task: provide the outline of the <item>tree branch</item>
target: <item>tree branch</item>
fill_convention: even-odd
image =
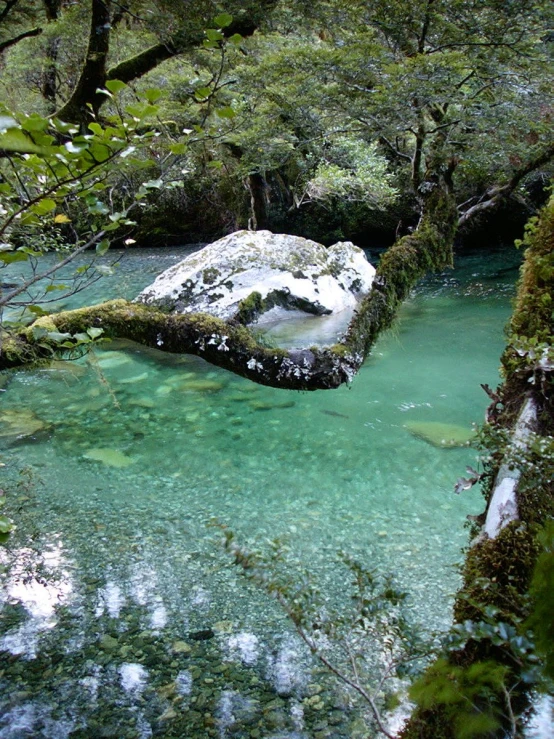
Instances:
[[[43,33],[43,29],[39,27],[23,32],[17,36],[14,37],[6,41],[0,42],[0,54],[3,53],[6,49],[15,45],[25,38],[35,37]]]
[[[5,0],[5,5],[0,14],[0,23],[2,23],[13,8],[20,0]]]
[[[0,308],[5,306],[12,302],[16,297],[38,282],[49,277],[60,269],[70,263],[80,254],[101,240],[105,234],[105,231],[100,231],[86,243],[76,249],[64,259],[59,262],[44,272],[33,276],[13,290],[0,298]]]
[[[510,196],[524,178],[532,172],[547,163],[554,158],[554,141],[552,141],[537,155],[515,171],[506,185],[491,187],[485,192],[478,202],[470,207],[464,212],[460,216],[458,220],[458,227],[465,227],[473,219],[477,216],[495,209]]]

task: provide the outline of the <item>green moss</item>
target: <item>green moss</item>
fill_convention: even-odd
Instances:
[[[240,301],[235,319],[240,323],[244,325],[251,323],[264,311],[264,302],[261,293],[254,291],[241,301]]]
[[[204,269],[202,275],[203,281],[206,285],[210,285],[214,283],[219,276],[220,272],[217,268],[213,267],[208,268]]]
[[[467,555],[463,570],[464,584],[456,599],[454,613],[456,621],[461,622],[467,619],[479,621],[482,617],[482,611],[485,606],[492,605],[499,609],[502,615],[499,620],[512,621],[514,617],[522,615],[525,609],[526,597],[533,568],[539,553],[539,547],[536,540],[536,527],[529,526],[518,521],[514,521],[504,528],[495,539],[488,539],[470,548]]]

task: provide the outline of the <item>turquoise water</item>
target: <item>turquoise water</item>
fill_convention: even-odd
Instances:
[[[452,485],[476,459],[473,449],[440,449],[411,434],[404,424],[427,420],[469,427],[482,420],[487,401],[479,383],[494,385],[516,273],[514,255],[463,256],[456,270],[428,279],[405,305],[396,328],[383,337],[351,386],[309,394],[264,388],[191,357],[170,355],[123,342],[109,343],[78,362],[10,374],[2,392],[2,411],[10,410],[43,423],[32,439],[2,438],[1,459],[22,485],[8,493],[9,509],[19,528],[0,552],[0,572],[4,584],[0,615],[0,738],[39,737],[355,737],[360,728],[358,715],[321,675],[311,673],[311,661],[279,608],[231,567],[209,522],[215,518],[231,527],[245,543],[262,545],[267,538],[281,537],[291,549],[291,572],[297,559],[321,585],[330,602],[341,602],[346,574],[336,563],[336,550],[347,551],[371,568],[394,573],[408,594],[412,615],[430,629],[446,629],[459,579],[456,567],[467,539],[466,515],[480,513],[484,505],[476,489],[455,497]],[[140,251],[122,260],[114,275],[71,300],[83,303],[115,296],[131,297],[186,251]],[[308,702],[321,689],[321,709]],[[209,640],[191,638],[210,629]],[[18,470],[30,467],[31,483]]]

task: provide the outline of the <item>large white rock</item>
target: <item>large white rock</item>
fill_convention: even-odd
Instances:
[[[367,260],[363,251],[349,242],[340,242],[328,248],[304,238],[262,230],[257,232],[239,231],[210,244],[159,275],[154,282],[140,293],[136,300],[176,313],[205,312],[223,319],[230,319],[237,314],[240,302],[255,292],[259,292],[264,300],[264,310],[275,312],[276,307],[322,316],[347,311],[351,315],[358,302],[370,289],[376,270]]]

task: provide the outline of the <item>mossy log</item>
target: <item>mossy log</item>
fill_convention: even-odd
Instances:
[[[89,328],[102,328],[104,337],[128,339],[172,353],[188,353],[200,356],[209,362],[264,385],[287,389],[310,390],[335,388],[352,380],[381,331],[389,327],[395,318],[399,306],[415,283],[430,270],[440,270],[451,264],[456,212],[453,198],[437,185],[430,192],[423,217],[415,232],[400,239],[384,255],[378,267],[373,287],[359,306],[344,337],[334,345],[323,349],[315,348],[288,350],[269,348],[260,343],[249,329],[237,322],[225,321],[206,314],[168,314],[146,306],[121,300],[111,301],[98,305],[42,317],[29,326],[3,338],[0,359],[0,369],[12,368],[50,357],[60,346],[55,338],[49,339],[48,333],[61,332],[73,335],[84,332]]]
[[[501,467],[508,463],[507,456],[520,449],[520,461],[512,457],[509,464],[519,465],[516,491],[517,519],[500,525],[492,538],[482,532],[469,548],[463,568],[463,584],[455,599],[454,624],[490,622],[490,608],[495,608],[497,621],[509,624],[519,631],[529,614],[530,603],[529,590],[533,571],[540,549],[537,539],[538,530],[554,515],[554,483],[545,462],[538,452],[520,448],[522,440],[514,437],[520,427],[524,408],[532,402],[534,425],[527,435],[535,434],[536,439],[554,436],[553,361],[554,326],[552,319],[554,288],[554,196],[539,215],[529,223],[524,241],[526,249],[514,312],[509,326],[507,346],[502,357],[504,381],[493,395],[486,430],[491,440],[486,448],[488,460],[483,491],[489,505]],[[491,661],[506,668],[503,690],[474,698],[475,713],[494,705],[501,726],[486,736],[507,736],[506,729],[513,730],[513,724],[528,706],[528,691],[522,678],[522,661],[509,642],[499,643],[486,638],[470,638],[463,648],[443,655],[451,666],[466,668]],[[431,708],[416,708],[400,735],[404,739],[456,739],[456,714],[449,703],[437,701]],[[431,681],[435,662],[426,673]]]

